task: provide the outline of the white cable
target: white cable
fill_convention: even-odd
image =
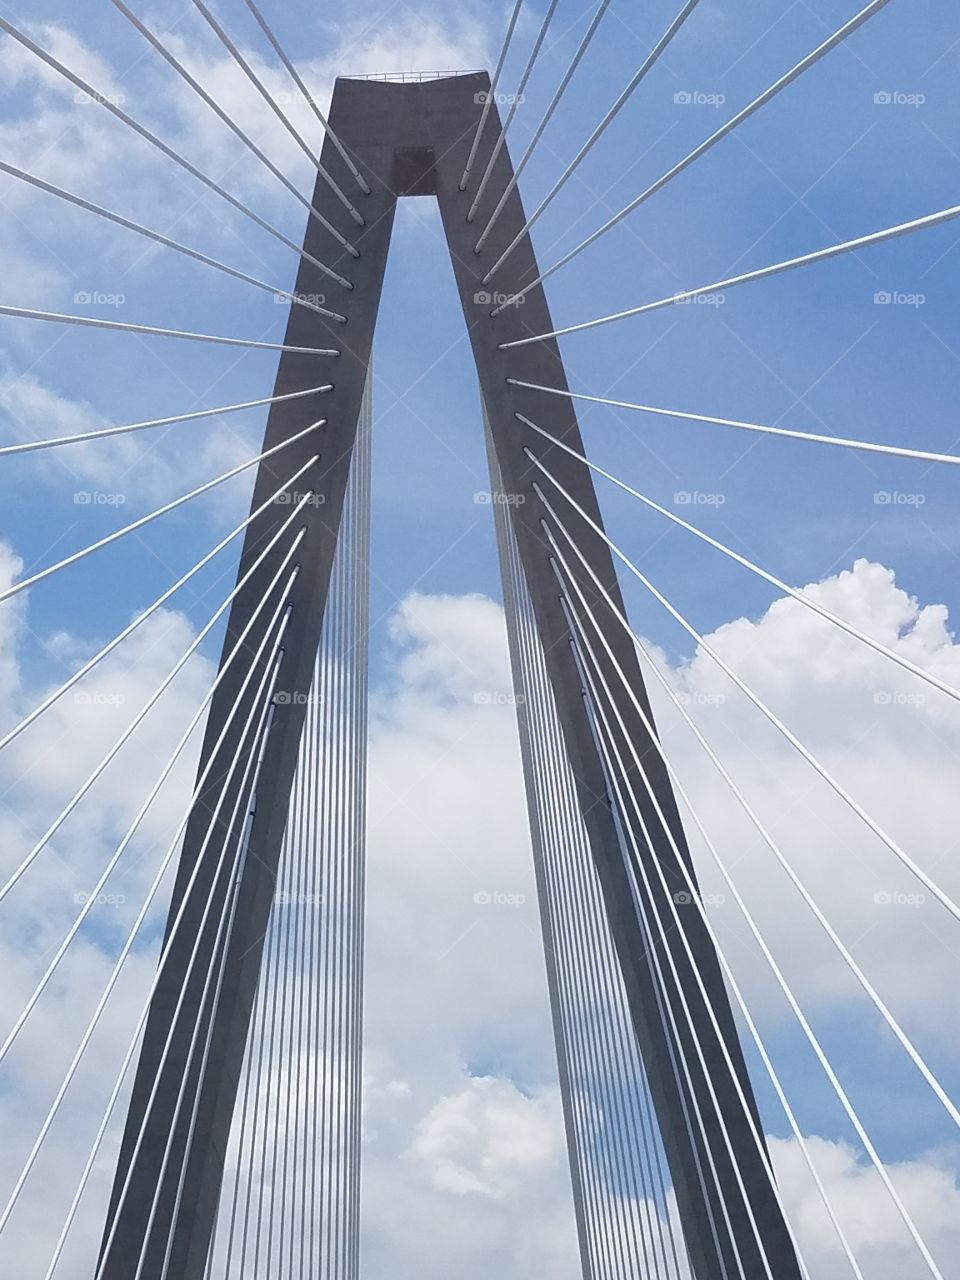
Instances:
[[[683,528],[792,598],[867,646],[955,700],[960,701],[960,691],[831,611],[801,590],[795,589],[778,577],[630,486],[584,456],[521,414],[515,413],[515,418],[585,465],[678,526]]]
[[[495,100],[504,63],[516,26],[523,0],[515,0],[514,6],[488,92],[484,99],[480,116],[459,186],[461,192],[466,190],[479,145],[492,105]]]
[[[528,285],[518,296],[522,297],[528,290],[541,283],[624,219],[640,205],[751,116],[854,32],[890,0],[872,0],[863,9],[801,60],[671,169],[598,229]]]
[[[365,196],[370,194],[370,188],[337,135],[333,130],[292,62],[277,39],[258,7],[253,0],[244,0],[264,34],[305,99],[308,103]]]
[[[772,1193],[781,1211],[788,1233],[792,1232],[769,1162],[769,1155],[727,1044],[680,918],[675,897],[671,892],[659,856],[651,859],[673,919],[673,926],[680,939],[749,1129],[755,1143],[762,1167],[767,1172]],[[756,1222],[751,1203],[738,1166],[724,1115],[703,1052],[698,1031],[679,977],[664,922],[654,910],[664,951],[668,958],[675,986],[684,1008],[692,1037],[723,1135],[727,1153],[733,1167],[755,1239],[769,1277],[773,1280],[763,1238]],[[688,886],[695,890],[685,859],[614,700],[577,615],[563,601],[571,636],[577,633],[586,646],[621,731],[625,735],[645,790]],[[648,901],[653,901],[650,880],[631,825],[623,822],[633,845]],[[602,717],[607,739],[618,752],[606,715],[601,706],[593,679],[584,666],[595,710]],[[628,787],[634,810],[648,848],[652,850],[655,846],[632,787]],[[554,547],[584,609],[589,611],[589,605],[555,542]],[[609,758],[603,737],[598,735],[607,764],[608,776],[620,794],[620,785]],[[793,1243],[805,1274],[807,1269],[794,1238]],[[628,777],[621,760],[621,776]]]
[[[110,95],[101,93],[6,20],[0,16],[0,29],[32,53],[82,92],[87,99],[103,107],[175,163],[275,238],[292,250],[300,257],[309,261],[321,271],[327,270],[324,264],[269,223],[197,168],[150,131],[131,117],[110,99]]]
[[[889,1178],[872,1143],[819,1042],[722,862],[717,857],[717,865],[740,908],[804,1032],[865,1148],[877,1172],[890,1194],[913,1238],[937,1280],[943,1279]],[[779,855],[777,847],[748,803],[714,753],[625,619],[591,569],[571,536],[544,499],[545,503],[566,540],[576,553],[601,591],[619,624],[626,630],[638,651],[642,654],[698,738],[771,849]],[[633,696],[625,676],[615,663],[622,680]],[[664,757],[665,764],[676,781],[676,776]],[[548,532],[552,544],[556,550],[556,542]],[[714,852],[712,844],[707,845]]]
[[[472,223],[489,181],[496,161],[504,145],[507,133],[525,93],[526,86],[538,58],[559,0],[550,0],[545,14],[526,65],[522,74],[516,91],[512,98],[506,118],[501,127],[500,133],[488,159],[472,203],[466,216],[467,223]]]
[[[263,398],[217,408],[201,410],[173,416],[65,436],[21,443],[0,447],[0,457],[27,453],[62,445],[70,445],[162,426],[174,425],[258,407],[277,404],[333,390],[333,384],[327,384],[305,390]]]
[[[627,409],[670,418],[728,427],[804,441],[831,445],[928,462],[960,464],[959,455],[916,450],[903,447],[802,431],[701,414],[692,413],[578,393],[559,388],[539,385],[512,378],[506,378],[510,385],[622,409]]]
[[[194,0],[194,4],[241,70],[309,160],[357,225],[363,227],[366,221],[323,165],[313,150],[307,143],[269,92],[238,47],[202,0]],[[344,247],[348,247],[345,242],[341,240]]]
[[[796,268],[827,260],[895,239],[901,236],[940,225],[960,217],[960,205],[958,205],[850,240],[836,244],[787,260],[693,289],[682,291],[670,296],[589,321],[500,345],[501,350],[595,328],[602,325],[684,303],[699,296],[723,292],[738,285],[778,275]],[[513,297],[519,301],[534,286],[534,281]],[[505,304],[501,304],[490,313],[496,314],[505,309]]]
[[[172,770],[226,671],[232,663],[240,647],[239,643],[229,653],[211,689],[201,704],[138,813],[83,904],[81,910],[0,1048],[0,1062],[2,1062],[56,970],[65,952],[96,904],[105,885],[118,864],[162,786]],[[119,751],[226,611],[303,508],[305,497],[281,525],[253,563],[241,577],[232,591],[207,622],[135,719],[77,794],[82,796]],[[269,596],[277,579],[286,567],[303,537],[303,530],[291,543],[264,598]],[[16,874],[20,875],[25,868],[25,863]],[[3,897],[14,880],[5,887]],[[1,1231],[5,1219],[0,1219]]]
[[[185,661],[185,656],[178,666],[165,680],[148,701],[72,797],[0,889],[0,903],[4,900],[11,890],[110,764],[158,700]]]
[[[779,863],[865,992],[955,1123],[960,1127],[960,1112],[924,1060],[821,910],[780,849],[762,826],[757,827]],[[618,620],[634,644],[643,648],[620,611],[614,607],[602,585],[597,583]],[[569,533],[546,498],[541,495],[544,505],[580,559],[581,554]],[[723,769],[724,775],[732,787],[732,781]]]
[[[228,346],[335,357],[341,355],[339,350],[294,346],[257,340],[212,335],[101,319],[63,313],[49,312],[0,304],[0,315],[19,318],[45,321],[148,335],[186,339]]]
[[[787,1116],[845,1253],[858,1279],[863,1280],[860,1271],[821,1179],[815,1168],[807,1146],[778,1076],[727,962],[722,948],[703,905],[699,891],[686,860],[676,850],[676,860],[685,881],[691,902],[695,905],[744,1016]],[[563,567],[568,579],[575,588],[609,659],[641,720],[658,755],[670,775],[673,784],[683,800],[715,859],[719,860],[719,856],[673,767],[664,751],[655,728],[635,692],[595,618],[593,611],[589,609],[571,572],[549,529],[548,538]],[[586,644],[595,669],[602,682],[609,703],[614,710],[621,728],[626,731],[607,683],[600,670],[594,650],[583,632],[579,617],[570,610],[568,614],[568,625],[572,616],[579,634]],[[672,834],[660,807],[655,798],[641,760],[629,735],[626,740],[650,798],[654,803],[664,833],[672,842]],[[805,1273],[807,1269],[794,1237],[769,1164],[769,1155],[757,1132],[757,1140],[762,1162],[770,1174],[771,1187],[783,1213],[784,1219]],[[627,778],[629,774],[618,748],[608,732],[608,737],[615,753],[622,777]],[[683,934],[682,927],[674,905],[673,911],[677,928]],[[748,1120],[753,1128],[753,1115],[743,1099]],[[562,590],[566,590],[565,582],[553,567]],[[671,896],[664,880],[663,885],[667,897]],[[638,809],[637,816],[644,823]],[[734,1071],[728,1057],[728,1066]]]
[[[121,1214],[131,1183],[134,1168],[142,1146],[150,1113],[155,1101],[178,1019],[181,1014],[189,983],[185,977],[170,1020],[170,1024],[136,1142],[132,1151],[123,1184],[114,1210],[113,1219],[105,1240],[101,1257],[94,1280],[100,1280],[114,1241]],[[194,873],[202,867],[205,853],[228,791],[227,787],[221,787],[204,841],[197,856]],[[215,893],[212,886],[205,908],[203,917],[198,927],[186,970],[186,976],[191,975],[198,953]],[[246,687],[263,654],[270,633],[266,630],[239,692],[238,699],[242,698]],[[213,884],[219,880],[229,842],[230,831],[223,842]],[[285,606],[294,582],[299,572],[299,565],[293,571],[284,590],[281,607]],[[184,892],[177,918],[181,919],[194,881],[193,877]],[[279,647],[290,613],[286,607],[274,648]],[[154,1214],[152,1212],[144,1237],[143,1250],[146,1250]],[[243,796],[238,793],[234,814],[234,820]],[[238,844],[236,857],[238,861],[244,852]]]
[[[264,502],[185,574],[142,612],[138,614],[128,626],[102,648],[41,703],[0,739],[0,752],[111,652],[217,555],[223,549],[276,501],[279,496],[290,488],[316,462],[316,458],[310,460],[284,483]]]
[[[322,419],[278,444],[193,490],[60,561],[12,585],[0,593],[0,604],[52,575],[175,509],[254,466],[311,433],[326,422]]]
[[[557,108],[569,84],[588,48],[598,27],[610,4],[610,0],[601,0],[597,10],[575,53],[573,58],[542,118],[479,238],[473,252],[478,253],[482,250],[512,191],[516,185]]]
[[[164,234],[108,209],[17,167],[0,160],[0,171],[33,187],[117,225],[200,263],[211,267],[235,279],[253,286],[277,298],[282,297],[291,302],[305,307],[340,323],[346,323],[346,317],[312,302],[306,297],[271,285],[243,271],[169,237]],[[328,270],[327,275],[341,283],[347,283],[333,272]]]
[[[861,1271],[834,1209],[832,1202],[812,1159],[808,1146],[781,1082],[727,959],[685,862],[681,859],[681,868],[687,881],[691,903],[695,904],[714,946],[720,963],[766,1069],[845,1254],[858,1280],[864,1280]],[[688,794],[662,747],[658,734],[615,656],[608,646],[591,609],[588,614],[621,681],[676,789],[715,861],[720,862],[720,856]],[[631,632],[633,643],[654,669],[658,679],[671,695],[690,725],[699,736],[699,731],[638,638]],[[617,759],[624,777],[627,773],[617,749]],[[548,534],[555,551],[563,559],[552,537]],[[595,585],[600,585],[598,579],[594,578]],[[724,877],[729,881],[724,869]]]
[[[199,873],[201,863],[198,858],[175,917],[171,924],[151,986],[119,1072],[110,1098],[53,1254],[45,1279],[50,1280],[54,1274],[113,1112],[138,1045],[141,1033],[149,1015],[153,997],[173,948],[191,890]],[[278,669],[277,659],[288,616],[287,598],[293,581],[292,576],[264,636],[269,635],[281,613],[285,614],[279,627],[271,657],[241,736],[244,740],[254,717],[259,699],[271,678],[271,666],[274,680]],[[187,825],[192,809],[188,809],[170,846],[174,852]],[[224,841],[213,883],[219,879],[225,859],[227,845]],[[212,886],[197,937],[203,932],[213,897]],[[220,746],[238,705],[238,699],[228,716],[216,749]],[[216,814],[211,818],[204,844],[205,849],[216,820]],[[231,775],[239,757],[239,753],[231,764]],[[252,663],[247,678],[255,667]],[[208,759],[214,760],[215,752]]]
[[[719,654],[642,573],[582,508],[558,483],[540,463],[533,459],[539,468],[551,481],[580,515],[626,566],[749,699],[828,784],[831,788],[886,846],[920,881],[955,918],[960,920],[960,906],[924,872],[888,833],[874,820],[829,771],[800,741],[762,700],[743,681],[729,666]]]
[[[784,854],[743,800],[748,813],[758,825],[758,830],[779,863],[858,982],[956,1125],[960,1126],[960,1112],[844,943],[826,917]],[[620,623],[633,642],[650,661],[648,654],[620,611],[615,606],[600,582],[595,582]],[[543,503],[580,559],[580,553],[571,536],[545,497]],[[732,779],[720,762],[711,756],[738,798],[740,794]],[[623,674],[623,680],[633,701],[635,696]],[[647,717],[638,703],[638,709],[646,724]],[[552,546],[554,542],[552,535],[548,533]],[[658,741],[656,750],[662,754]],[[664,758],[665,765],[672,771],[671,767]],[[616,666],[616,661],[611,653],[611,660]],[[709,750],[705,740],[702,745]]]
[[[526,236],[611,123],[667,47],[700,0],[687,0],[659,40],[649,53],[634,76],[533,214],[528,217],[524,225],[483,278],[482,284],[489,284],[495,274]]]
[[[122,0],[110,0],[114,5],[136,28],[147,41],[232,131],[269,171],[277,178],[290,194],[317,219],[342,247],[354,257],[360,256],[355,249],[302,193],[254,142],[227,111],[221,107],[186,68],[125,4]]]
[[[171,863],[176,847],[176,841],[169,847],[140,910],[51,1107],[0,1218],[0,1233],[5,1227],[102,1014],[150,907]],[[56,955],[0,1053],[1,1060],[32,1009],[72,939],[76,934],[161,788],[200,721],[240,646],[231,652],[191,720],[159,777],[96,886],[89,896],[83,910]],[[248,625],[248,630],[285,569],[302,536],[302,532],[293,543]],[[187,811],[192,812],[210,765],[197,783]],[[297,513],[293,511],[284,528]]]

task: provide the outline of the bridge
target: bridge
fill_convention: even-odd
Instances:
[[[74,275],[98,286],[76,291],[70,310],[3,298],[7,490],[1,605],[11,692],[0,723],[6,833],[0,892],[8,974],[0,1068],[7,1137],[0,1232],[7,1275],[142,1280],[377,1275],[390,1261],[390,1212],[415,1213],[418,1159],[431,1169],[419,1201],[428,1207],[400,1270],[456,1265],[591,1279],[792,1280],[957,1275],[956,1041],[944,1012],[954,1005],[955,924],[960,920],[948,797],[960,669],[942,600],[950,600],[952,468],[960,462],[949,411],[904,419],[896,409],[903,379],[946,403],[953,371],[937,374],[960,205],[922,201],[918,174],[899,215],[840,234],[818,215],[819,237],[764,257],[766,230],[726,268],[646,290],[649,229],[638,228],[666,193],[709,172],[707,209],[673,215],[738,225],[713,165],[791,102],[787,138],[814,148],[824,135],[797,129],[806,93],[841,93],[839,59],[894,55],[907,6],[875,0],[819,33],[738,107],[717,89],[673,88],[688,144],[648,178],[621,126],[686,53],[710,7],[688,0],[654,33],[645,17],[641,53],[624,74],[618,0],[579,13],[515,2],[490,69],[336,72],[328,103],[279,5],[190,2],[187,16],[219,63],[147,6],[105,0],[104,50],[117,31],[189,102],[188,144],[156,129],[144,95],[118,89],[102,58],[56,26],[0,14],[10,82],[34,85],[52,135],[42,147],[25,124],[0,155],[5,208],[39,240],[52,272],[67,261],[44,219],[66,217]],[[390,500],[414,512],[389,554],[402,569],[443,513],[450,487],[441,463],[421,460],[412,433],[391,442],[391,484],[379,485],[381,364],[413,350],[417,386],[458,348],[476,388],[463,445],[487,469],[442,547],[385,608],[377,529]],[[753,340],[788,314],[799,362],[845,307],[841,284],[789,294],[803,280],[870,281],[870,325],[845,339],[843,403],[852,409],[827,421],[804,394],[767,420],[737,408],[751,393],[738,374],[722,412],[697,411],[715,366],[733,347],[710,344],[764,288],[779,289]],[[446,1052],[426,1043],[396,1080],[370,1050],[369,987],[424,933],[418,962],[398,971],[380,1024],[423,1027],[447,974],[459,977],[458,1002],[520,989],[543,1033],[528,1051],[517,1018],[477,1017],[462,1088],[408,1114],[409,1131],[367,1188],[371,1149],[399,1119],[381,1099],[418,1097],[418,1077]],[[430,838],[431,806],[459,804],[437,877],[457,861],[473,878],[466,920],[461,901],[440,901],[437,924],[374,910],[379,876],[402,883],[424,873],[404,844],[401,857],[368,860],[373,831],[389,846],[402,811]],[[36,379],[52,378],[61,351],[98,386],[137,384],[149,360],[184,391],[147,420],[70,410]],[[486,1255],[481,1240],[453,1237],[462,1263],[443,1253],[433,1213],[481,1204],[486,1217],[517,1200],[532,1239]],[[462,539],[484,520],[502,611],[488,597],[416,594],[440,558],[467,567]],[[82,261],[81,228],[96,225],[106,282],[111,254],[132,251],[152,264],[147,310],[98,283]],[[526,810],[530,893],[499,882],[503,771]],[[681,319],[686,363],[676,404],[647,403],[647,360]],[[119,185],[136,190],[142,165],[191,194],[179,216],[120,212]],[[929,534],[938,592],[924,607],[893,578]],[[919,89],[876,89],[868,106],[901,128],[927,96]],[[415,224],[450,265],[441,301],[407,240]],[[890,317],[908,325],[857,375],[857,347]],[[582,195],[591,164],[611,150],[611,186],[596,201]],[[854,484],[871,489],[870,523],[851,535]],[[814,582],[793,577],[809,542],[823,568]],[[48,496],[49,472],[76,485],[69,508]],[[537,1135],[554,1135],[563,1158],[536,1164]],[[82,160],[99,151],[106,193],[98,197]],[[480,860],[464,853],[472,820],[485,823]],[[750,478],[727,512],[727,478],[735,466]],[[428,741],[422,773],[405,769],[407,748]],[[224,385],[254,388],[229,404],[210,399]],[[537,1193],[553,1178],[551,1212],[537,1218]],[[218,328],[191,317],[220,306]]]

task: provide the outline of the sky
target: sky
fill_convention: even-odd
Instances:
[[[476,693],[510,689],[499,579],[475,376],[436,210],[419,198],[399,209],[375,345],[364,1265],[366,1275],[530,1274],[574,1275],[573,1229],[513,709]],[[892,0],[861,30],[547,284],[555,324],[575,324],[935,212],[957,203],[960,30],[945,0]],[[561,341],[570,386],[590,395],[933,450],[958,450],[958,223]],[[583,404],[580,419],[589,457],[950,684],[960,683],[951,619],[957,612],[958,508],[951,469]],[[887,831],[955,897],[958,726],[953,703],[605,482],[597,481],[610,536]],[[947,1091],[960,1085],[955,1019],[956,923],[913,880],[635,580],[623,574],[628,613],[664,673]],[[951,1122],[856,986],[666,698],[653,689],[665,749],[828,1048],[946,1277],[957,1277],[960,1148]],[[551,265],[856,12],[855,0],[704,1],[532,235],[541,266]],[[279,342],[287,311],[267,295],[0,176],[1,303]],[[0,157],[286,289],[297,259],[6,38],[0,40]],[[75,329],[0,318],[0,438],[7,444],[269,396],[277,354]],[[257,410],[2,462],[0,476],[0,575],[12,583],[257,454],[266,411]],[[0,607],[0,727],[9,728],[246,516],[250,472]],[[123,645],[89,685],[91,703],[66,698],[1,755],[3,869],[16,866],[231,590],[235,561],[227,552]],[[4,1027],[15,1017],[75,913],[74,897],[103,867],[214,676],[220,631],[214,628],[149,720],[1,909]],[[304,211],[157,58],[109,0],[30,1],[0,11],[297,242]],[[871,1279],[927,1275],[799,1033],[701,842],[693,840],[704,887],[718,899],[714,920]],[[127,897],[82,934],[1,1072],[4,1188],[14,1182],[131,920],[190,791],[195,742],[152,807],[117,890]],[[492,67],[509,14],[506,3],[355,3],[340,17],[329,7],[264,0],[264,12],[322,100],[337,74]],[[51,1202],[64,1212],[156,953],[135,953],[8,1235],[25,1277],[45,1274]],[[521,182],[524,204],[534,209],[672,18],[676,0],[615,1]],[[134,7],[304,193],[311,168],[187,4],[140,0]],[[847,1274],[761,1068],[753,1073],[784,1193],[818,1277]],[[563,0],[507,142],[521,154],[596,7]],[[242,3],[221,0],[216,9],[277,95],[290,87]],[[59,1276],[87,1274],[110,1175],[106,1158]],[[545,7],[525,4],[502,84],[516,85]],[[475,915],[473,894],[490,884],[528,899],[524,909]],[[310,116],[294,102],[296,121],[319,146]]]

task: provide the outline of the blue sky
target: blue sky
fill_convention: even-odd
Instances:
[[[893,0],[863,29],[547,284],[557,326],[587,320],[956,205],[960,164],[960,28],[945,0]],[[588,394],[935,450],[958,452],[960,223],[726,293],[722,306],[682,305],[561,340],[570,384]],[[430,639],[396,607],[413,590],[428,597],[501,596],[490,508],[474,498],[488,489],[476,381],[437,214],[430,200],[407,200],[398,217],[374,352],[373,677],[390,727],[403,706],[403,656]],[[887,567],[919,605],[957,610],[958,514],[954,471],[586,405],[580,417],[590,457],[798,587],[849,570],[859,557]],[[868,792],[891,827],[914,836],[947,877],[951,802],[932,808],[926,781],[952,786],[956,730],[937,705],[922,724],[882,718],[863,700],[877,669],[820,665],[819,638],[787,644],[764,615],[776,592],[602,481],[599,489],[610,533],[703,633],[749,618],[725,637],[768,695]],[[540,264],[547,268],[853,14],[853,0],[737,4],[703,0],[662,60],[533,233]],[[0,178],[4,303],[279,341],[287,312],[268,296]],[[5,442],[137,420],[270,395],[277,355],[70,329],[0,319],[0,428]],[[0,47],[0,154],[14,162],[284,288],[292,286],[296,256],[232,213],[91,104],[83,104],[4,41]],[[30,569],[47,564],[256,452],[265,412],[253,411],[216,422],[171,427],[109,452],[10,460],[0,469],[1,536]],[[250,483],[240,480],[31,592],[16,662],[23,688],[41,688],[124,625],[243,516]],[[0,11],[32,32],[298,242],[303,212],[188,95],[107,0],[35,1]],[[391,56],[440,69],[491,65],[508,12],[505,4],[353,4],[346,19],[274,0],[263,5],[281,40],[326,92],[333,73],[397,70]],[[955,1171],[956,1139],[900,1069],[869,1018],[825,981],[814,989],[824,1028],[891,1160],[928,1154]],[[533,209],[673,16],[677,0],[634,6],[616,0],[521,183],[525,206]],[[231,72],[188,3],[137,5],[306,192],[310,169]],[[811,854],[811,874],[857,931],[866,926],[831,876],[856,839],[830,801],[798,780],[785,835]],[[595,7],[566,0],[508,139],[515,158],[527,142]],[[634,581],[624,581],[634,627],[661,649],[690,695],[713,687],[688,639]],[[771,738],[742,747],[755,722],[730,702],[726,742],[773,811],[795,774]],[[789,1081],[805,1099],[812,1129],[828,1139],[846,1136],[774,1005],[759,992]],[[464,1052],[530,1088],[550,1072],[543,1044],[508,1035],[492,1049],[464,1038]],[[927,946],[932,974],[954,948],[949,932],[931,910],[904,922],[897,957]],[[231,589],[232,560],[226,555],[178,604],[196,628]],[[914,1016],[946,1081],[958,1082],[958,1057],[932,996]],[[893,604],[892,589],[858,587],[832,597],[864,625]],[[703,779],[703,802],[764,883],[756,848]],[[526,6],[502,84],[516,83],[543,11]],[[246,49],[265,51],[243,5],[217,6]],[[811,938],[786,932],[797,972],[815,969]],[[885,927],[864,944],[878,966],[894,945]],[[488,632],[468,615],[450,629],[468,645]],[[919,789],[892,795],[910,752]],[[80,293],[123,296],[116,307],[75,302]],[[673,725],[678,755],[699,779],[695,758]],[[950,636],[936,660],[957,672]],[[916,652],[894,621],[887,641]],[[891,1105],[909,1087],[910,1111]],[[88,491],[109,500],[76,503]]]

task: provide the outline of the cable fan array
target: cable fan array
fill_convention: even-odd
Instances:
[[[176,958],[187,966],[174,1016],[189,1013],[188,992],[199,986],[203,1010],[218,1010],[277,708],[295,694],[279,685],[338,356],[350,354],[351,275],[364,250],[364,167],[331,127],[312,90],[255,0],[242,0],[261,35],[309,109],[309,126],[296,124],[230,28],[203,0],[191,5],[269,121],[310,165],[317,191],[307,196],[163,35],[122,0],[110,1],[170,73],[229,133],[235,156],[251,160],[333,243],[318,257],[53,52],[48,33],[0,17],[0,32],[51,79],[71,86],[222,213],[307,262],[333,290],[331,299],[306,297],[10,161],[0,171],[21,189],[202,268],[204,278],[247,286],[317,323],[317,346],[0,303],[0,317],[309,361],[310,387],[70,434],[0,443],[2,464],[124,436],[146,448],[153,430],[197,427],[256,408],[302,411],[304,425],[282,441],[63,555],[54,551],[0,592],[1,608],[253,471],[271,479],[245,519],[0,733],[0,751],[32,743],[72,691],[83,693],[126,649],[142,640],[167,607],[227,571],[222,566],[263,519],[275,517],[270,536],[244,553],[234,585],[168,665],[104,750],[79,753],[80,771],[37,830],[18,831],[0,877],[0,903],[13,912],[44,892],[51,858],[65,859],[68,836],[217,638],[232,607],[265,564],[270,582],[241,630],[230,635],[212,685],[193,704],[163,758],[137,756],[136,805],[66,910],[41,912],[42,936],[17,925],[27,959],[0,1032],[5,1097],[30,1076],[40,1040],[31,1039],[84,943],[108,959],[90,992],[90,1007],[66,1022],[67,1066],[38,1071],[40,1123],[11,1138],[12,1165],[0,1193],[0,1254],[40,1240],[31,1276],[61,1280],[80,1271],[102,1279],[133,1184],[123,1173],[145,1144],[145,1127],[131,1124],[112,1196],[113,1149],[157,991]],[[688,943],[691,917],[707,931],[759,1079],[777,1103],[840,1265],[859,1280],[872,1280],[856,1211],[835,1194],[751,986],[717,925],[629,732],[621,708],[636,714],[696,836],[704,866],[720,880],[747,928],[751,960],[771,983],[857,1145],[859,1165],[884,1193],[897,1245],[910,1248],[911,1266],[944,1280],[947,1267],[868,1116],[849,1063],[836,1061],[741,875],[598,620],[612,621],[722,793],[817,929],[834,969],[865,1002],[952,1137],[960,1112],[933,1050],[922,1050],[905,1017],[846,939],[832,904],[824,899],[596,571],[588,549],[599,542],[855,824],[947,915],[960,920],[948,867],[934,874],[648,573],[646,560],[611,536],[563,483],[557,459],[571,459],[942,700],[949,714],[960,691],[947,671],[909,655],[573,447],[549,411],[572,402],[871,458],[954,467],[960,454],[647,404],[648,394],[571,392],[559,366],[553,381],[510,377],[511,426],[543,444],[527,450],[529,489],[604,781],[667,1040],[691,1048],[671,1059],[679,1091],[695,1100],[683,1122],[692,1149],[717,1126],[731,1177],[711,1158],[700,1170],[710,1232],[734,1253],[723,1280],[754,1280],[736,1244],[735,1218],[744,1217],[766,1280],[779,1280],[724,1118],[742,1116],[805,1280],[817,1274],[809,1232],[766,1150],[770,1117],[757,1115]],[[369,385],[358,431],[319,651],[309,696],[205,1280],[359,1276],[371,475]],[[583,1280],[680,1280],[694,1270],[521,557],[487,424],[491,487]],[[480,283],[492,286],[678,42],[707,18],[698,0],[685,0],[507,246],[491,247],[518,181],[541,154],[588,55],[610,28],[617,0],[593,5],[560,31],[560,0],[546,0],[502,122],[494,109],[525,30],[523,0],[515,0],[459,183]],[[599,243],[804,78],[889,6],[870,0],[554,262],[490,308],[491,343],[503,354],[552,350],[558,341],[954,224],[960,204],[922,212],[856,236],[613,311],[503,340],[500,318]],[[114,1062],[91,1089],[75,1176],[63,1203],[51,1195],[50,1133],[63,1131],[136,962],[155,958]],[[492,192],[498,161],[522,122],[519,105],[577,22],[587,23],[503,190]],[[240,691],[176,818],[159,843],[150,835],[215,701],[235,683]],[[133,862],[142,872],[137,901],[106,925],[101,907]],[[184,1211],[186,1163],[174,1131],[164,1140],[160,1171],[174,1170],[175,1216]],[[160,918],[189,825],[203,828],[163,932]],[[199,1114],[185,1074],[174,1114],[189,1150]],[[203,1075],[211,1054],[210,1021],[197,1018],[188,1070]],[[686,879],[676,894],[651,849],[669,844]],[[148,1242],[125,1262],[131,1280],[145,1280]],[[680,972],[689,965],[707,1016],[699,1016]],[[159,1183],[147,1208],[148,1227],[164,1212]],[[156,1275],[172,1280],[172,1232]],[[205,969],[200,938],[214,935],[213,961]],[[342,228],[317,207],[329,192]],[[333,173],[310,138],[322,130]],[[708,1051],[724,1059],[719,1074],[707,1071]],[[160,1046],[158,1084],[172,1041]]]

